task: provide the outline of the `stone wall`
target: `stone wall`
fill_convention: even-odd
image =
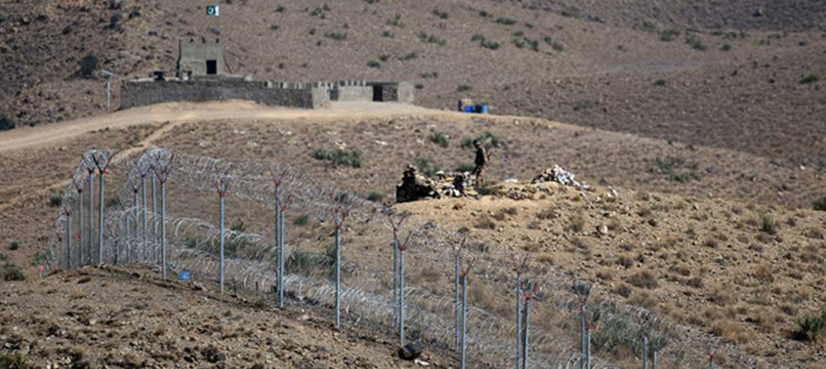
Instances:
[[[237,99],[242,100],[248,100],[267,105],[303,108],[318,108],[328,105],[330,99],[327,90],[323,88],[272,88],[270,82],[262,81],[246,81],[242,79],[220,79],[207,80],[173,81],[130,81],[122,83],[121,92],[121,108],[123,109],[160,103],[181,101],[196,102],[217,101]]]
[[[365,101],[370,102],[373,98],[373,91],[372,87],[366,86],[340,86],[331,90],[331,100],[336,101]]]
[[[411,104],[414,102],[414,92],[413,87],[410,83],[404,82],[369,82],[366,84],[374,90],[373,95],[373,101],[390,102],[397,102]]]

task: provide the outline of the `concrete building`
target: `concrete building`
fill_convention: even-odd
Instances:
[[[209,38],[201,37],[199,38],[191,38],[180,40],[179,47],[179,56],[177,69],[181,76],[191,77],[193,76],[226,75],[226,63],[223,49],[223,45],[220,38]]]

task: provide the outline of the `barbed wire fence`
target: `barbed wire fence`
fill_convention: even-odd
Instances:
[[[338,324],[383,329],[403,342],[424,342],[445,351],[453,351],[460,362],[467,355],[469,366],[564,368],[619,368],[611,354],[612,345],[624,344],[631,347],[639,366],[658,365],[669,368],[697,368],[708,363],[705,348],[694,345],[697,339],[710,338],[654,316],[649,311],[619,302],[597,286],[587,286],[554,268],[470,238],[465,234],[338,190],[335,186],[308,177],[284,165],[196,156],[153,147],[137,157],[115,158],[113,151],[91,150],[82,157],[63,194],[63,205],[57,217],[44,264],[69,268],[93,264],[93,251],[97,246],[97,263],[150,265],[164,278],[184,270],[201,282],[240,289],[272,299],[275,306],[311,308]],[[161,186],[160,214],[147,202],[147,179]],[[734,362],[749,363],[754,359],[731,348],[725,352]],[[99,175],[97,223],[94,212],[94,173]],[[473,264],[472,277],[459,276],[459,266]],[[120,190],[106,198],[105,183],[120,184]],[[237,221],[227,230],[223,225],[224,211]],[[287,205],[295,216],[291,224],[285,216]],[[407,237],[400,242],[402,220]],[[650,351],[647,337],[657,337]],[[459,302],[459,287],[468,291]],[[514,291],[517,303],[514,308],[510,291]],[[592,355],[592,338],[598,356]],[[515,270],[506,266],[513,259]],[[99,231],[96,244],[93,230]],[[83,201],[88,190],[88,205]]]

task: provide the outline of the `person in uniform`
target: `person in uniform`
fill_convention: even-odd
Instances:
[[[477,189],[483,187],[484,185],[483,173],[488,162],[489,161],[490,153],[486,151],[481,142],[477,139],[472,142],[476,149],[475,162],[475,167],[473,173],[475,177],[475,186]]]

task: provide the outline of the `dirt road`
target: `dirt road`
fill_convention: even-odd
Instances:
[[[229,102],[191,103],[171,103],[126,110],[109,115],[80,119],[72,121],[19,129],[0,133],[0,152],[57,144],[86,133],[108,128],[112,129],[168,122],[162,129],[153,136],[159,136],[180,124],[197,121],[202,122],[231,119],[242,120],[301,119],[306,118],[318,120],[333,119],[340,120],[344,118],[351,119],[378,118],[408,114],[423,115],[441,115],[454,113],[395,103],[334,102],[327,108],[313,110],[267,107],[244,101],[227,101]]]

